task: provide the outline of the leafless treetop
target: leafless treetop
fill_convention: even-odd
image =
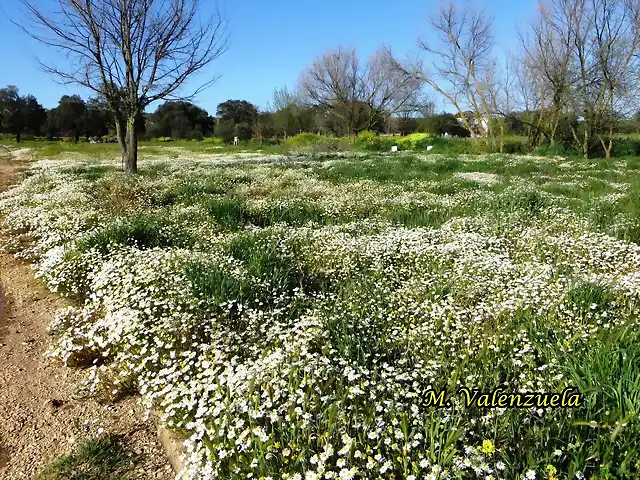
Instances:
[[[208,19],[200,18],[200,0],[57,0],[55,12],[45,12],[29,0],[21,0],[30,13],[30,25],[18,25],[31,36],[45,44],[59,49],[67,54],[68,66],[57,66],[45,61],[40,62],[43,68],[67,83],[76,83],[111,98],[121,91],[136,92],[137,98],[123,98],[130,108],[138,108],[159,99],[178,98],[176,94],[186,79],[202,69],[226,50],[227,39],[224,33],[225,24],[217,9]],[[209,79],[190,96],[180,98],[191,98],[216,79]]]

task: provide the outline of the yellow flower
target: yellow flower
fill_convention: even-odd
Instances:
[[[482,452],[486,454],[491,454],[495,452],[495,447],[492,441],[490,440],[484,440],[481,449]]]
[[[549,464],[548,464],[546,468],[548,473],[548,477],[547,475],[548,480],[556,480],[559,478],[556,476],[557,470],[553,465]]]

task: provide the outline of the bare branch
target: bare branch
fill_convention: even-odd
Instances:
[[[40,62],[42,68],[66,83],[77,83],[104,96],[115,116],[124,156],[130,159],[134,156],[131,169],[135,170],[137,145],[134,141],[136,136],[135,119],[149,103],[162,99],[190,99],[212,84],[218,77],[210,77],[190,95],[179,96],[178,92],[187,80],[199,73],[227,50],[226,24],[217,7],[209,17],[201,18],[201,5],[199,0],[55,0],[57,11],[44,12],[30,0],[20,0],[29,14],[29,25],[17,24],[25,33],[42,43],[65,53],[69,62],[66,67],[55,66],[45,61]],[[126,119],[128,143],[123,139]]]

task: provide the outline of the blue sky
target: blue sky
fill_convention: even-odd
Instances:
[[[314,58],[327,49],[341,45],[355,47],[360,55],[367,56],[383,43],[390,45],[395,53],[401,55],[415,50],[416,37],[429,35],[428,16],[438,9],[440,0],[326,0],[319,2],[304,0],[220,0],[220,6],[227,19],[230,38],[230,49],[201,76],[222,75],[216,83],[197,97],[196,103],[214,115],[217,104],[228,99],[245,99],[262,108],[266,107],[275,87],[294,87],[302,70],[313,62]],[[23,21],[23,8],[18,0],[0,0],[0,88],[10,84],[18,86],[22,94],[33,93],[47,109],[56,106],[61,95],[78,93],[86,99],[90,93],[76,86],[60,86],[49,76],[39,70],[35,57],[64,61],[64,56],[33,41],[8,20]],[[506,1],[502,0],[487,0],[484,4],[488,13],[495,18],[494,29],[498,44],[502,49],[514,49],[517,45],[515,34],[516,25],[525,26],[535,12],[535,0]],[[32,0],[45,9],[56,0]],[[443,102],[437,102],[438,110],[445,108]],[[197,87],[197,80],[190,85]],[[463,3],[471,0],[459,0]]]

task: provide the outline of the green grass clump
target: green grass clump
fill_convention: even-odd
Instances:
[[[64,455],[52,461],[38,476],[38,480],[124,480],[131,478],[128,474],[137,461],[136,455],[128,451],[122,441],[121,437],[114,435],[107,435],[82,441],[69,455]]]
[[[77,247],[80,252],[94,249],[103,254],[108,252],[113,245],[135,246],[141,249],[159,247],[186,247],[192,245],[196,241],[192,236],[169,221],[158,216],[150,215],[141,215],[119,220],[105,226],[90,234],[78,242]]]

